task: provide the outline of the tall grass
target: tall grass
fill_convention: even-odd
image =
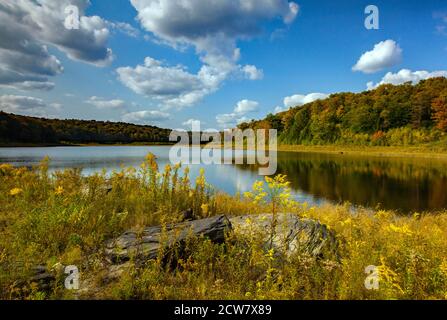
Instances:
[[[62,265],[77,265],[81,272],[81,277],[97,289],[81,297],[91,298],[138,299],[447,299],[447,213],[417,214],[404,217],[385,211],[352,210],[348,205],[338,206],[312,207],[289,200],[286,178],[268,179],[264,187],[257,181],[251,194],[233,196],[212,191],[202,171],[196,181],[190,181],[188,169],[178,166],[159,168],[153,155],[149,155],[139,169],[125,168],[108,176],[104,172],[83,178],[80,170],[73,169],[48,173],[48,158],[34,169],[16,168],[9,165],[0,165],[0,297],[7,299],[36,299],[73,298],[73,292],[68,291],[58,282],[49,290],[43,291],[28,281],[33,267],[44,264],[49,269]],[[264,247],[261,234],[244,235],[232,234],[224,244],[214,244],[206,239],[192,238],[188,241],[186,250],[189,254],[178,260],[175,269],[158,260],[150,261],[143,266],[130,263],[117,281],[107,281],[108,267],[103,255],[104,242],[130,229],[141,231],[143,227],[180,221],[182,211],[190,208],[199,219],[217,214],[236,215],[287,211],[305,218],[315,219],[325,224],[336,234],[340,243],[340,260],[329,257],[315,258],[300,251],[284,259],[271,248]],[[380,278],[378,291],[365,289],[365,268],[370,265],[378,266]]]

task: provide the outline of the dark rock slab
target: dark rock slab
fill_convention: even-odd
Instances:
[[[46,267],[42,266],[37,266],[32,268],[32,275],[30,279],[31,284],[32,283],[36,283],[38,286],[39,290],[44,291],[46,291],[52,288],[56,280],[56,279],[55,275],[47,270]]]
[[[114,263],[121,263],[129,260],[133,257],[139,260],[145,260],[156,259],[161,249],[168,249],[176,246],[181,247],[190,236],[203,236],[216,243],[220,243],[224,241],[226,232],[232,229],[231,224],[226,216],[222,215],[210,218],[167,225],[164,230],[159,226],[149,227],[145,229],[139,234],[133,231],[126,232],[119,237],[110,241],[106,244],[106,248],[105,252],[108,258]]]

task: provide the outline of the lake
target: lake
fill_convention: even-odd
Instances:
[[[294,195],[298,201],[316,205],[326,202],[339,203],[347,201],[357,206],[398,210],[403,213],[443,209],[447,208],[447,162],[439,160],[391,158],[386,158],[314,153],[278,152],[278,173],[286,174],[291,182]],[[106,169],[108,173],[128,166],[139,167],[146,154],[150,152],[156,155],[160,168],[169,162],[169,146],[95,146],[93,147],[55,147],[23,148],[0,148],[0,163],[8,163],[18,166],[30,166],[38,164],[46,155],[51,159],[50,167],[52,171],[68,168],[83,168],[83,173],[87,175]],[[190,165],[191,178],[197,177],[201,167],[205,169],[207,181],[217,189],[233,194],[249,190],[253,182],[264,177],[258,176],[258,168],[250,165]]]

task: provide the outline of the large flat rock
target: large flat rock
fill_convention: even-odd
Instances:
[[[119,237],[110,241],[106,245],[106,255],[115,263],[128,261],[133,257],[139,260],[145,260],[156,259],[161,249],[168,249],[185,242],[189,236],[202,236],[216,243],[222,243],[225,239],[225,233],[231,230],[231,224],[226,216],[221,215],[215,217],[176,224],[168,224],[163,230],[161,226],[148,227],[141,233],[130,231],[126,232]]]
[[[326,255],[331,255],[338,256],[337,241],[334,233],[329,230],[327,226],[315,220],[309,219],[301,219],[298,215],[289,213],[279,213],[275,215],[275,220],[272,214],[251,215],[232,217],[230,219],[234,232],[242,236],[248,236],[263,235],[266,248],[273,247],[275,251],[284,253],[290,255],[299,252],[303,252],[315,257],[322,257]],[[274,223],[274,229],[271,228]]]

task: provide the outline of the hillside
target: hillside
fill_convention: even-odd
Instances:
[[[166,129],[162,129],[154,126],[145,126],[123,123],[95,121],[96,120],[63,120],[39,118],[9,114],[0,111],[0,143],[5,144],[24,143],[37,144],[86,143],[133,143],[137,142],[154,143],[161,143],[168,142],[170,130]]]
[[[447,131],[447,79],[442,77],[425,80],[416,85],[409,83],[397,86],[391,85],[383,85],[374,90],[357,93],[337,93],[323,100],[319,100],[275,115],[271,114],[262,120],[241,124],[239,128],[273,128],[279,131],[280,142],[286,144],[299,144],[316,145],[333,144],[356,145],[390,145],[394,146],[422,144],[445,141]]]

